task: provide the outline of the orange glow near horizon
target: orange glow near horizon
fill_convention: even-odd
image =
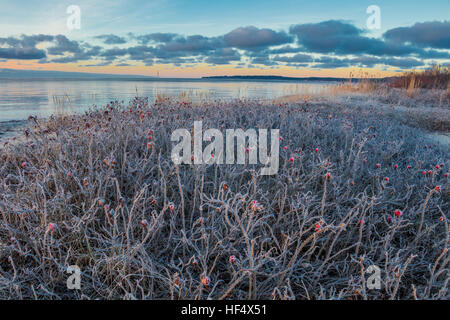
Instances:
[[[331,77],[348,78],[351,73],[353,77],[369,77],[378,78],[399,75],[399,71],[395,71],[381,70],[373,68],[358,68],[352,67],[348,68],[328,69],[315,69],[301,68],[297,69],[293,67],[281,66],[274,68],[265,67],[255,68],[238,67],[234,65],[221,65],[213,66],[206,64],[197,64],[193,66],[177,66],[164,64],[149,66],[140,65],[130,66],[109,66],[89,67],[83,66],[89,64],[95,64],[97,61],[86,61],[81,65],[77,63],[55,64],[57,63],[42,64],[32,61],[9,60],[5,62],[0,62],[0,68],[4,68],[22,70],[36,70],[55,71],[76,72],[97,73],[127,75],[137,75],[155,77],[159,71],[160,78],[200,78],[204,76],[221,76],[244,75],[270,75],[292,77]]]

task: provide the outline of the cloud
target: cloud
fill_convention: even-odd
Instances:
[[[109,60],[118,58],[119,57],[126,55],[129,53],[129,49],[113,48],[111,49],[109,49],[101,51],[98,55],[105,58],[109,59]]]
[[[216,50],[206,58],[205,62],[212,64],[228,64],[231,62],[236,61],[240,61],[241,57],[238,51],[231,48],[224,48]]]
[[[178,36],[163,44],[157,47],[161,52],[163,51],[170,52],[174,53],[174,52],[182,54],[186,53],[193,54],[199,54],[215,50],[215,49],[223,47],[223,44],[221,40],[217,38],[212,38],[206,37],[199,35],[194,35],[190,36]]]
[[[444,21],[442,22],[436,21],[431,22],[417,23],[410,27],[400,27],[389,30],[382,35],[387,40],[403,44],[408,43],[419,46],[442,49],[450,49],[450,21]]]
[[[292,38],[287,33],[283,31],[277,32],[273,30],[269,29],[259,29],[253,26],[247,26],[238,28],[224,35],[223,38],[225,42],[229,47],[233,47],[241,49],[246,49],[248,50],[264,48],[271,46],[280,45],[292,42]]]
[[[55,46],[50,47],[47,49],[47,53],[53,55],[62,55],[66,53],[79,53],[82,51],[78,42],[69,40],[66,36],[62,35],[58,35],[53,38],[56,42]]]
[[[141,44],[147,44],[150,42],[165,43],[169,42],[174,39],[177,35],[178,34],[170,33],[154,33],[150,34],[142,35],[135,37]]]
[[[171,64],[182,67],[199,63],[206,63],[213,65],[235,64],[242,62],[248,66],[269,67],[286,66],[320,68],[363,67],[388,66],[405,69],[427,66],[436,61],[445,64],[450,60],[448,22],[431,22],[417,23],[410,27],[397,28],[389,30],[380,38],[369,37],[365,31],[345,21],[330,20],[321,22],[292,25],[287,32],[251,26],[237,28],[225,34],[213,37],[201,35],[184,35],[173,33],[153,33],[138,35],[128,33],[126,38],[111,34],[103,34],[92,38],[102,40],[104,45],[93,45],[85,41],[72,40],[63,35],[24,35],[13,37],[0,38],[0,59],[35,60],[39,63],[71,63],[84,62],[86,66],[115,65],[121,66],[143,64],[148,66],[156,64]]]
[[[0,48],[0,58],[8,59],[12,59],[29,60],[45,58],[47,56],[46,55],[45,51],[32,47],[33,48]]]
[[[41,59],[46,57],[46,53],[44,50],[36,48],[36,45],[41,42],[53,41],[53,36],[38,34],[40,35],[27,36],[23,34],[21,38],[7,37],[9,38],[0,38],[0,58],[9,59],[28,60]]]
[[[270,49],[269,53],[276,54],[294,53],[297,53],[302,50],[301,48],[290,46],[292,45],[287,45],[285,46],[273,49]]]
[[[391,55],[402,56],[417,52],[417,49],[408,46],[400,45],[393,43],[388,44],[379,39],[366,37],[363,31],[348,23],[334,20],[324,21],[325,22],[295,25],[290,27],[290,33],[297,36],[298,43],[311,52],[324,53],[349,54],[356,54]]]
[[[300,63],[311,62],[313,61],[313,57],[311,55],[305,54],[297,54],[293,56],[277,56],[273,57],[273,60],[282,62],[295,63]]]
[[[279,64],[268,57],[264,56],[258,56],[256,57],[252,57],[250,60],[251,64],[256,65],[273,66]]]
[[[127,42],[125,38],[112,34],[106,34],[104,35],[100,35],[93,38],[104,40],[103,41],[103,43],[106,44],[123,44]]]
[[[392,66],[402,68],[408,69],[418,67],[424,65],[423,61],[417,59],[411,58],[390,58],[382,57],[364,56],[353,58],[342,58],[326,56],[322,57],[314,60],[313,68],[324,69],[333,68],[358,67],[372,68],[378,65]]]
[[[111,65],[111,62],[107,61],[103,62],[99,62],[98,64],[92,64],[82,65],[82,67],[96,67],[107,66]]]

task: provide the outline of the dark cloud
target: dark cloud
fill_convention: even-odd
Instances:
[[[40,35],[30,35],[32,36],[23,35],[19,38],[10,37],[6,38],[0,38],[0,44],[12,46],[10,47],[17,47],[28,48],[35,47],[38,43],[45,42],[53,41],[54,40],[54,36],[48,35],[38,34]]]
[[[104,62],[100,62],[96,64],[91,64],[83,65],[83,67],[94,67],[107,66],[111,65],[111,62],[110,61],[106,61]]]
[[[449,23],[438,23],[434,22],[417,24],[409,28],[398,28],[387,31],[384,35],[384,39],[371,38],[366,36],[364,31],[348,23],[334,20],[317,23],[303,24],[291,26],[290,33],[294,34],[297,38],[298,44],[305,50],[312,52],[325,54],[352,55],[370,55],[378,57],[405,57],[425,59],[449,59],[450,55],[448,52],[431,49],[424,49],[423,44],[439,49],[448,47],[450,36],[447,29]],[[340,63],[331,62],[322,64],[323,66],[330,67]],[[414,65],[413,60],[410,61],[409,65]],[[416,33],[415,38],[413,37],[412,33]],[[397,60],[391,59],[394,64]],[[403,59],[397,61],[408,61]]]
[[[295,47],[288,45],[278,48],[272,49],[271,48],[269,52],[268,50],[268,53],[275,54],[280,54],[293,53],[297,53],[303,49],[296,47]]]
[[[308,41],[313,40],[310,38],[334,38],[336,39],[346,37],[354,37],[362,34],[364,32],[353,25],[340,21],[334,20],[324,21],[325,22],[302,24],[294,25],[290,27],[289,32],[303,38],[306,37]]]
[[[104,35],[100,35],[93,38],[104,40],[103,41],[103,43],[106,44],[123,44],[127,42],[125,38],[112,34],[106,34]]]
[[[73,63],[85,60],[95,59],[102,56],[103,48],[99,46],[93,46],[87,43],[82,43],[75,41],[71,41],[66,37],[62,35],[56,35],[54,41],[55,45],[47,49],[47,53],[53,56],[57,56],[59,57],[48,58],[39,62],[42,63]]]
[[[332,57],[328,56],[324,56],[322,57],[314,60],[314,64],[311,66],[314,68],[321,69],[338,68],[342,68],[350,66],[351,60],[351,59]]]
[[[312,23],[295,25],[290,27],[289,32],[297,36],[298,43],[307,49],[313,52],[327,53],[331,52],[360,50],[359,48],[363,48],[367,44],[367,39],[361,38],[362,31],[354,26],[340,21],[331,20],[318,23]],[[357,44],[354,43],[355,38],[359,43]],[[366,43],[361,43],[362,39]],[[349,44],[352,48],[348,48]]]
[[[191,58],[186,58],[175,57],[171,58],[157,59],[155,63],[162,64],[172,64],[176,66],[182,66],[189,63],[196,63],[200,62],[198,59],[190,57]]]
[[[37,48],[32,47],[30,48],[0,48],[0,58],[8,59],[12,59],[29,60],[45,58],[47,56],[46,55],[45,51],[37,49]]]
[[[177,34],[171,33],[153,33],[151,34],[142,35],[134,37],[142,44],[147,44],[151,42],[162,43],[166,43],[172,41],[176,36],[177,38]]]
[[[178,36],[160,46],[157,47],[159,50],[169,52],[177,52],[182,54],[186,53],[193,54],[199,54],[215,50],[215,49],[223,47],[223,44],[221,40],[217,38],[212,38],[206,37],[199,35],[194,35],[185,37]]]
[[[387,58],[383,60],[385,65],[395,66],[404,69],[408,69],[417,67],[422,66],[424,66],[424,62],[420,60],[412,58]]]
[[[111,59],[115,59],[122,56],[126,55],[129,53],[129,49],[113,48],[111,49],[109,49],[101,51],[98,55],[105,58]]]
[[[422,66],[425,64],[420,60],[412,58],[391,58],[367,56],[363,56],[355,58],[341,58],[335,57],[325,56],[314,60],[313,68],[323,69],[334,68],[343,68],[352,66],[355,67],[361,67],[370,68],[379,65],[391,66],[408,69]]]
[[[272,66],[279,64],[266,56],[258,56],[256,57],[252,57],[250,60],[251,64],[255,65],[259,65]]]
[[[228,64],[231,62],[236,61],[240,61],[241,57],[238,51],[231,48],[224,48],[216,50],[212,53],[206,58],[205,62],[212,64]]]
[[[31,36],[22,35],[21,38],[7,37],[9,38],[0,38],[0,58],[8,59],[31,60],[38,59],[42,59],[46,57],[46,52],[43,50],[35,47],[38,43],[42,42],[53,41],[53,36],[39,34]]]
[[[292,42],[292,38],[288,34],[283,31],[277,32],[273,30],[269,29],[259,29],[253,26],[247,26],[238,28],[224,35],[223,38],[225,42],[229,47],[233,47],[241,49],[245,49],[249,50],[268,47],[273,46],[280,45]]]
[[[153,65],[154,60],[155,56],[153,53],[154,49],[153,47],[145,46],[135,46],[127,49],[127,53],[130,60],[139,61],[143,62],[146,65]]]
[[[389,30],[382,35],[387,40],[394,41],[398,43],[409,43],[414,45],[442,49],[450,49],[450,21],[438,22],[440,21],[433,21],[431,22],[417,23],[410,27],[400,27]]]
[[[313,61],[313,57],[311,55],[305,54],[297,54],[293,56],[276,56],[272,58],[273,60],[282,62],[295,63],[300,63],[311,62]]]
[[[349,54],[356,54],[389,55],[402,56],[418,52],[417,48],[393,43],[388,44],[380,39],[371,38],[364,36],[363,30],[359,29],[352,25],[341,21],[330,20],[325,22],[295,25],[290,28],[290,33],[297,36],[298,43],[311,52],[324,53]]]
[[[51,55],[63,55],[66,53],[81,53],[82,51],[80,45],[77,41],[73,41],[69,40],[66,36],[62,35],[58,35],[54,37],[55,45],[47,49],[47,53]]]
[[[210,37],[199,35],[184,35],[172,33],[154,33],[139,35],[129,33],[126,38],[111,34],[105,34],[94,37],[103,41],[107,46],[92,45],[86,42],[71,40],[63,35],[23,35],[19,37],[0,38],[0,59],[34,59],[41,63],[68,63],[85,62],[89,66],[113,65],[126,66],[130,61],[146,65],[161,64],[172,64],[178,66],[184,66],[196,63],[205,63],[216,65],[244,62],[250,67],[259,66],[276,67],[281,65],[297,67],[336,68],[353,66],[360,67],[388,66],[406,69],[426,66],[436,61],[446,64],[450,60],[448,22],[434,22],[418,23],[413,26],[388,30],[381,38],[370,38],[365,31],[347,22],[332,20],[316,23],[301,24],[290,26],[289,33],[268,29],[260,29],[252,26],[237,28],[222,36]],[[134,44],[120,47],[111,47],[108,45],[123,44],[128,42]],[[89,61],[96,61],[94,65]]]

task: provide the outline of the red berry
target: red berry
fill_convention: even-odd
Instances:
[[[395,214],[398,218],[399,217],[402,215],[402,211],[397,209],[396,211],[395,209]]]
[[[381,166],[381,164],[377,163],[376,166],[376,168],[380,168]]]
[[[48,228],[49,231],[53,231],[56,230],[57,226],[56,223],[49,223]]]
[[[205,276],[201,279],[201,281],[204,286],[208,286],[210,284],[210,280],[209,277]]]
[[[229,258],[229,262],[233,264],[234,263],[235,263],[237,259],[236,258],[234,255],[231,255]]]
[[[436,186],[435,189],[435,191],[440,192],[440,186]]]
[[[290,157],[290,161],[291,163],[294,162],[294,158],[292,157]]]
[[[396,163],[394,166],[394,169],[397,169],[398,167],[398,165]]]

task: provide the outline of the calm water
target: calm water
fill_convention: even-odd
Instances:
[[[149,97],[149,101],[153,101],[157,93],[163,93],[169,95],[177,95],[183,92],[188,93],[193,100],[200,100],[207,97],[217,99],[236,99],[241,98],[264,99],[271,99],[286,95],[300,93],[310,93],[322,90],[330,84],[324,83],[314,83],[282,81],[273,82],[267,81],[198,81],[194,80],[184,81],[171,80],[145,81],[115,80],[0,80],[0,123],[25,119],[30,115],[36,115],[40,117],[46,117],[59,112],[76,113],[97,106],[102,106],[112,100],[123,101],[127,104],[138,92],[139,96]]]

